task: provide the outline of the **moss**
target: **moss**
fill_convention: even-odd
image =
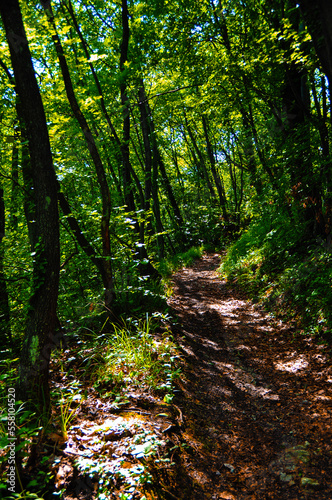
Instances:
[[[39,339],[37,335],[33,336],[31,340],[30,351],[30,357],[32,364],[33,365],[34,365],[38,357],[38,356]]]

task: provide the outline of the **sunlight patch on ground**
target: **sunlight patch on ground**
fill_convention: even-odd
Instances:
[[[233,365],[219,362],[214,362],[215,366],[227,376],[232,382],[236,387],[236,388],[248,393],[254,397],[260,397],[264,399],[279,400],[279,395],[271,393],[271,389],[257,386],[254,377],[244,371],[240,368],[235,368]]]
[[[292,373],[295,373],[301,370],[303,370],[307,368],[309,364],[304,355],[302,355],[298,357],[288,361],[282,361],[275,363],[274,362],[274,366],[277,370],[281,371],[284,371]]]
[[[226,319],[228,325],[241,325],[245,326],[266,332],[273,332],[274,328],[266,323],[266,318],[262,318],[260,314],[253,310],[248,309],[247,305],[244,301],[236,300],[230,300],[219,303],[212,302],[208,303],[209,310],[210,309],[217,311],[223,319]],[[245,307],[245,314],[241,314],[244,310]]]
[[[224,316],[233,317],[239,317],[239,308],[241,311],[245,307],[246,303],[242,301],[234,300],[229,301],[228,299],[228,301],[224,301],[221,303],[210,302],[208,305],[210,309],[213,309]]]
[[[247,351],[251,351],[252,349],[253,348],[242,344],[240,345],[239,345],[235,348],[239,351],[243,351],[243,350]]]
[[[147,417],[136,411],[130,411],[112,418],[100,419],[99,423],[83,418],[75,425],[69,429],[65,448],[61,457],[55,457],[53,468],[56,473],[55,480],[55,487],[58,493],[66,486],[66,481],[71,480],[74,473],[74,467],[72,462],[68,468],[69,458],[75,460],[74,465],[82,475],[89,476],[95,492],[99,494],[98,498],[135,498],[143,498],[143,489],[146,478],[151,477],[148,462],[150,456],[152,460],[164,457],[166,442],[163,438],[162,427],[167,427],[171,423],[167,420],[168,414],[160,414],[157,424],[151,420],[150,413]]]
[[[219,344],[206,338],[202,338],[201,344],[205,346],[206,347],[208,347],[218,351],[222,350],[222,346]]]
[[[327,359],[326,356],[322,356],[321,354],[317,354],[313,356],[313,358],[316,362],[323,363],[327,363]]]
[[[262,331],[266,333],[269,332],[273,332],[274,330],[274,328],[270,326],[262,325],[263,326],[257,325],[255,328],[260,331]]]
[[[225,492],[223,492],[219,494],[219,497],[216,496],[211,498],[214,498],[212,499],[217,498],[215,499],[219,498],[223,500],[235,500],[235,498],[231,493]]]
[[[319,390],[314,396],[314,400],[331,401],[331,399],[330,397],[326,395],[324,390]]]

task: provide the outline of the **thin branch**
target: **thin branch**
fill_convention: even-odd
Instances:
[[[178,87],[178,88],[162,92],[151,96],[146,98],[142,103],[148,102],[150,100],[157,97],[168,94],[177,92],[184,89],[191,88],[199,86],[201,86],[204,84],[196,84],[194,85],[190,85],[182,87]],[[140,104],[139,102],[138,104]]]
[[[14,84],[15,84],[15,82],[14,78],[11,74],[7,66],[1,58],[0,59],[0,66],[2,67],[11,83]]]

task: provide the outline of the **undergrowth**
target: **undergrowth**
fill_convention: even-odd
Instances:
[[[304,236],[306,232],[305,224],[295,220],[291,221],[283,215],[280,209],[279,213],[273,213],[267,214],[249,227],[236,242],[229,247],[226,257],[220,267],[221,274],[230,282],[236,283],[248,293],[250,297],[263,303],[268,310],[279,316],[294,320],[299,328],[303,329],[307,333],[320,335],[332,344],[332,256],[331,252],[322,241]]]
[[[177,351],[168,327],[164,327],[162,333],[155,332],[161,323],[167,324],[169,317],[160,313],[156,313],[150,317],[147,313],[145,320],[128,318],[121,323],[112,325],[112,331],[95,337],[87,348],[82,353],[91,381],[96,389],[105,396],[114,396],[119,400],[126,395],[129,388],[138,387],[142,390],[153,391],[163,396],[165,402],[171,402],[173,395],[173,380],[179,375],[179,371],[176,367]]]
[[[91,300],[89,307],[89,317],[81,317],[79,321],[68,322],[69,331],[67,337],[70,351],[64,353],[59,351],[52,354],[52,385],[51,396],[52,412],[47,421],[35,419],[33,414],[24,411],[24,406],[18,406],[16,412],[16,435],[20,438],[16,451],[20,456],[25,477],[22,495],[17,493],[17,498],[28,498],[49,497],[49,492],[54,482],[54,471],[49,468],[48,455],[43,456],[37,451],[34,469],[35,479],[27,471],[27,460],[31,452],[31,447],[46,442],[48,447],[54,439],[64,442],[76,420],[77,415],[85,405],[91,386],[97,391],[98,397],[110,400],[113,408],[120,408],[126,404],[131,393],[142,394],[152,393],[165,404],[171,403],[174,395],[174,381],[180,374],[178,359],[179,355],[171,334],[170,325],[172,320],[165,310],[165,297],[162,296],[160,287],[146,289],[144,297],[141,292],[147,283],[143,283],[141,291],[128,287],[125,298],[119,297],[123,312],[123,319],[104,319],[106,314],[101,312],[97,301]],[[191,265],[195,259],[200,258],[203,252],[203,247],[197,247],[161,263],[158,270],[166,280],[174,271],[182,267]],[[16,384],[18,358],[11,360],[6,356],[2,363],[0,381],[2,401],[6,403],[6,388]],[[1,444],[4,450],[8,447],[8,438],[5,437],[8,416],[5,405],[0,418]],[[135,471],[135,481],[146,481],[147,467]],[[6,451],[0,457],[0,472],[5,474],[6,464]],[[124,301],[131,310],[131,318],[123,305]],[[158,311],[146,313],[143,309]]]
[[[179,253],[166,259],[161,260],[158,264],[158,270],[165,279],[169,278],[172,274],[183,267],[188,267],[197,259],[201,258],[204,250],[203,246],[198,247],[192,247],[187,251],[183,253]]]

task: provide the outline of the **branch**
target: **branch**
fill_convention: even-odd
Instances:
[[[137,104],[141,104],[147,102],[152,99],[163,95],[177,92],[184,89],[196,87],[204,85],[202,84],[196,84],[194,85],[189,85],[182,87],[178,87],[178,88],[162,92],[146,98],[145,100]]]
[[[16,84],[15,83],[14,77],[11,74],[7,66],[1,58],[0,59],[0,65],[4,70],[7,75],[8,78],[12,84]]]

